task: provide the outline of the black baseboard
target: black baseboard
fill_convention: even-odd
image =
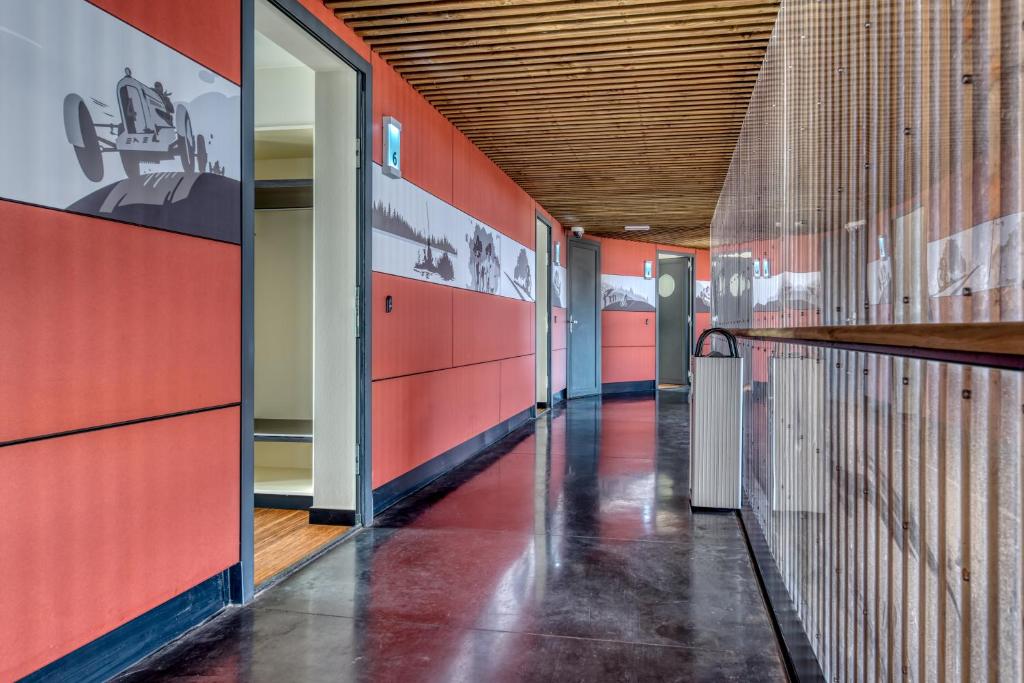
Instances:
[[[313,497],[306,495],[274,494],[258,493],[254,493],[254,507],[263,508],[294,510],[307,510],[311,508],[313,503]]]
[[[771,552],[753,512],[744,500],[744,506],[739,513],[749,551],[753,559],[761,588],[771,612],[772,619],[791,680],[801,683],[812,682],[824,682],[824,677],[809,640],[804,630]]]
[[[555,407],[565,402],[566,400],[566,390],[562,390],[557,392],[552,393],[552,407]]]
[[[309,507],[309,524],[316,524],[333,525],[344,526],[354,526],[355,522],[355,510]]]
[[[654,394],[656,386],[654,380],[646,380],[644,381],[621,382],[607,383],[602,384],[602,395],[648,394]]]
[[[192,588],[53,662],[26,677],[22,681],[73,682],[104,681],[121,672],[181,635],[219,613],[229,602],[229,568]]]
[[[412,470],[381,486],[373,491],[373,503],[374,513],[378,514],[405,497],[422,488],[437,478],[471,459],[488,447],[532,419],[533,406],[420,465]]]

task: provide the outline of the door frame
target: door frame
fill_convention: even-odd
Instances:
[[[566,323],[568,327],[567,333],[566,376],[566,399],[596,395],[601,395],[603,386],[602,367],[602,348],[601,261],[601,245],[599,241],[567,235],[566,244],[566,307],[568,319]],[[570,306],[572,301],[571,252],[573,244],[584,244],[588,248],[593,249],[596,254],[596,274],[597,280],[595,290],[595,360],[598,374],[597,391],[592,394],[575,394],[571,392],[572,383],[571,379],[572,359],[572,335],[571,328],[572,311]]]
[[[695,285],[695,271],[696,265],[695,254],[677,252],[659,249],[656,254],[655,292],[656,312],[655,357],[656,364],[655,381],[655,392],[660,391],[660,337],[661,297],[658,291],[658,283],[661,273],[661,254],[670,255],[674,258],[686,259],[689,263],[688,275],[689,295],[689,323],[686,330],[686,338],[682,347],[692,356],[693,348],[695,324],[695,307],[694,303]],[[686,385],[688,389],[690,385],[688,381]],[[688,371],[690,364],[686,363]]]
[[[547,384],[546,397],[547,410],[551,410],[553,397],[552,384],[552,289],[552,273],[554,264],[552,255],[553,241],[553,228],[550,221],[536,210],[534,230],[536,234],[536,223],[541,223],[546,226],[547,262],[544,272],[547,284],[546,290],[547,294],[546,311],[547,318],[546,351]],[[536,395],[535,391],[533,415],[537,417]],[[535,362],[534,377],[536,377],[536,355]],[[536,286],[535,288],[535,308],[536,306]],[[540,273],[538,268],[538,278]]]
[[[372,236],[370,220],[372,197],[372,66],[297,0],[266,0],[273,6],[355,71],[357,82],[357,132],[359,156],[356,217],[357,233],[356,303],[357,334],[356,426],[356,495],[355,526],[371,526],[373,522],[371,423],[371,332]],[[242,281],[241,339],[240,476],[240,529],[239,562],[230,571],[230,602],[241,604],[249,602],[254,597],[254,459],[253,436],[254,400],[254,230],[255,218],[254,101],[254,58],[255,0],[241,0],[242,83],[241,92],[242,227],[241,244]]]

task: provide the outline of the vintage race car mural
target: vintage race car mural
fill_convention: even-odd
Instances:
[[[126,175],[130,178],[139,177],[143,163],[157,163],[177,158],[186,174],[206,171],[208,157],[204,135],[194,135],[190,114],[184,104],[173,105],[170,94],[158,80],[151,88],[132,77],[131,68],[125,68],[125,74],[116,85],[115,96],[120,114],[120,122],[96,123],[84,98],[76,93],[70,93],[64,98],[63,109],[64,126],[68,141],[74,148],[80,168],[88,179],[97,182],[103,179],[104,167],[102,155],[106,153],[118,153]],[[107,130],[109,138],[100,134]]]

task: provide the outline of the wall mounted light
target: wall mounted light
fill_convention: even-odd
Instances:
[[[653,279],[653,261],[647,259],[644,263],[644,279]]]
[[[401,178],[401,136],[402,124],[396,119],[386,115],[383,119],[383,142],[384,146],[383,153],[383,171],[385,175],[394,178]]]

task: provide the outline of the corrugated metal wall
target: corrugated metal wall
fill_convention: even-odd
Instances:
[[[730,327],[780,327],[881,323],[1015,321],[1024,319],[1021,228],[1022,194],[1022,48],[1024,1],[928,2],[792,0],[783,6],[711,228],[714,324]],[[744,488],[828,680],[1024,680],[1024,531],[1022,527],[1024,378],[1014,371],[789,344],[746,342],[746,442]]]

